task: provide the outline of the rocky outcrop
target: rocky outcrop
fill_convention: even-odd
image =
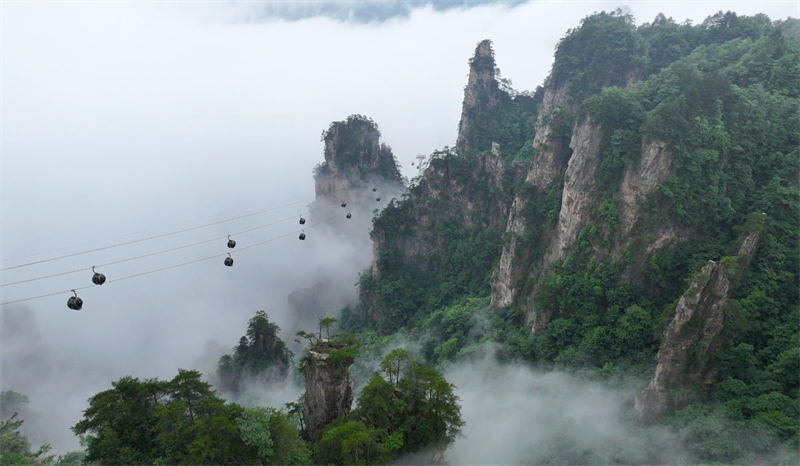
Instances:
[[[531,280],[537,281],[550,263],[564,258],[568,249],[577,238],[581,228],[588,222],[596,209],[595,174],[600,161],[600,143],[603,134],[600,127],[587,114],[575,127],[569,147],[573,150],[564,177],[564,183],[560,213],[548,250],[538,267],[531,271]],[[536,290],[534,286],[526,306],[526,323],[531,324],[533,333],[540,333],[544,331],[551,316],[536,309],[532,303]]]
[[[715,356],[720,347],[725,343],[726,337],[722,332],[725,320],[725,314],[731,290],[731,275],[740,273],[748,265],[758,246],[760,233],[752,232],[744,239],[736,257],[723,259],[719,264],[710,260],[693,278],[688,288],[676,305],[673,318],[666,330],[657,355],[657,365],[654,377],[645,389],[636,397],[634,406],[638,419],[645,423],[653,422],[669,411],[679,409],[695,396],[708,390],[715,381],[718,370],[718,365]]]
[[[570,152],[562,137],[554,137],[554,128],[560,114],[571,111],[571,107],[561,110],[568,102],[568,90],[566,84],[558,87],[549,86],[545,88],[542,107],[537,118],[536,128],[533,141],[534,157],[531,168],[526,177],[526,182],[534,186],[540,191],[549,187],[564,171]],[[533,202],[537,200],[527,200],[517,193],[510,208],[505,230],[508,238],[504,245],[502,255],[492,278],[492,297],[491,306],[496,307],[508,307],[517,301],[517,283],[527,273],[531,258],[525,249],[520,247],[520,240],[526,227],[526,222],[521,213],[526,202]]]
[[[336,204],[343,202],[365,202],[372,199],[371,186],[380,186],[383,192],[387,191],[387,197],[397,195],[404,189],[401,176],[395,161],[391,148],[385,144],[380,143],[380,132],[376,123],[369,118],[359,115],[352,115],[344,121],[333,122],[327,131],[323,132],[322,137],[324,144],[324,162],[315,169],[315,190],[317,203]]]
[[[517,196],[512,203],[506,229],[507,238],[500,259],[492,277],[492,287],[491,306],[500,308],[510,306],[515,303],[518,291],[516,285],[519,279],[523,276],[525,269],[519,265],[524,260],[520,253],[515,253],[520,246],[519,242],[525,230],[525,222],[521,215],[521,210],[525,201]]]
[[[492,278],[492,295],[491,306],[496,307],[506,307],[519,303],[529,311],[526,320],[530,323],[537,320],[531,306],[534,286],[530,295],[520,296],[522,282],[536,282],[544,272],[550,260],[558,259],[564,247],[569,244],[580,229],[583,219],[569,219],[560,214],[558,231],[544,232],[539,240],[542,245],[550,250],[545,261],[531,253],[531,247],[522,245],[520,239],[526,229],[536,225],[527,225],[530,220],[521,215],[527,202],[541,202],[541,193],[554,186],[564,177],[566,190],[569,175],[564,172],[574,156],[572,150],[576,145],[575,134],[570,138],[571,121],[580,103],[571,94],[568,82],[562,79],[556,82],[551,74],[545,87],[542,105],[537,117],[533,142],[533,161],[525,181],[536,188],[537,195],[532,199],[527,199],[518,193],[515,197],[510,210],[505,232],[507,237],[500,260]],[[579,201],[578,206],[566,208],[581,210],[589,200],[585,194],[574,191],[563,196],[564,201],[571,202]],[[632,69],[624,74],[624,87],[633,86],[642,79],[641,69]],[[603,77],[605,85],[622,85],[616,72]],[[581,134],[583,149],[593,145],[599,151],[601,139],[587,139]],[[538,319],[540,331],[547,320]],[[589,168],[596,168],[594,159]],[[575,131],[585,126],[575,125]],[[659,164],[664,157],[656,157]],[[592,181],[584,176],[583,181]]]
[[[593,210],[595,202],[593,197],[595,172],[600,160],[600,141],[602,137],[600,126],[594,123],[589,115],[575,126],[569,147],[572,151],[565,174],[561,209],[558,222],[550,243],[550,247],[544,258],[539,260],[540,265],[531,271],[520,257],[526,253],[517,245],[526,227],[526,221],[521,215],[521,210],[525,201],[520,195],[515,198],[505,232],[513,232],[505,246],[498,266],[493,277],[492,306],[501,307],[512,305],[517,299],[516,285],[527,272],[535,281],[548,262],[562,258],[564,249],[576,238],[580,228]],[[542,170],[537,175],[535,186],[541,188],[547,185],[547,177]],[[526,321],[537,323],[535,311],[529,310]],[[531,180],[530,172],[527,179]]]
[[[624,170],[621,184],[616,197],[618,213],[619,227],[614,236],[618,239],[612,244],[611,259],[620,260],[626,250],[635,250],[640,253],[630,257],[631,263],[623,273],[623,281],[636,281],[646,266],[649,259],[654,252],[667,246],[687,241],[693,236],[690,228],[676,226],[664,213],[655,214],[643,211],[642,207],[649,197],[669,176],[672,163],[672,153],[666,142],[643,139],[640,158],[636,163],[627,165]]]
[[[353,357],[342,357],[334,353],[332,358],[332,351],[343,351],[345,345],[323,340],[312,347],[303,365],[306,392],[303,397],[303,416],[307,438],[313,439],[315,434],[336,418],[347,415],[350,411],[354,395],[353,390],[353,382],[350,378],[348,368],[353,362]]]
[[[570,145],[573,152],[566,169],[561,208],[554,238],[551,244],[549,253],[545,258],[545,264],[563,258],[565,249],[575,240],[581,227],[586,223],[594,209],[596,201],[595,190],[595,174],[600,161],[600,142],[602,138],[602,132],[599,124],[594,123],[590,116],[586,116],[582,121],[576,124]]]
[[[502,231],[509,212],[501,194],[509,189],[513,178],[508,175],[500,153],[482,152],[469,159],[452,154],[442,158],[433,159],[425,170],[418,184],[408,193],[407,200],[400,204],[392,203],[387,209],[394,217],[402,217],[402,223],[415,226],[402,234],[392,230],[391,247],[381,221],[376,222],[373,231],[373,257],[377,259],[381,252],[391,248],[394,254],[395,261],[420,270],[435,271],[429,258],[440,251],[442,239],[435,234],[444,220],[454,220],[467,230],[486,229]],[[376,259],[373,263],[373,275],[379,274]]]
[[[640,217],[641,205],[649,194],[669,176],[672,158],[666,142],[648,140],[644,139],[642,143],[641,155],[638,163],[626,166],[623,174],[623,178],[619,192],[620,203],[618,207],[620,226],[620,233],[624,237],[630,233],[635,223]]]
[[[542,108],[537,119],[535,136],[533,141],[534,155],[534,160],[527,176],[526,181],[538,188],[543,189],[549,186],[559,176],[563,173],[570,152],[564,138],[554,135],[554,131],[557,127],[559,121],[565,117],[565,113],[570,113],[575,110],[575,104],[568,105],[568,88],[566,84],[555,88],[549,86],[544,93]]]
[[[502,94],[495,76],[495,61],[491,41],[483,40],[477,45],[474,56],[470,59],[470,70],[467,85],[465,89],[456,147],[463,151],[475,149],[485,151],[488,147],[481,147],[478,132],[491,132],[496,124],[491,118],[487,118],[495,106],[500,102]]]

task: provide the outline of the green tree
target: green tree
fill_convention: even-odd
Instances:
[[[259,460],[263,464],[268,464],[268,459],[274,455],[273,440],[270,434],[270,411],[262,407],[257,407],[244,410],[243,415],[235,420],[241,432],[242,439],[246,444],[256,448]]]
[[[348,421],[341,419],[328,425],[320,434],[314,446],[314,458],[316,463],[323,464],[352,464],[356,465],[375,464],[387,464],[391,458],[387,449],[382,442],[385,437],[385,431],[367,426],[361,421]]]
[[[409,354],[407,350],[401,348],[397,348],[384,357],[383,361],[380,364],[380,372],[388,377],[390,385],[395,386],[399,384],[401,373],[411,368],[415,362],[414,358]]]
[[[200,372],[182,370],[170,381],[148,379],[144,381],[128,376],[112,383],[112,388],[92,396],[82,418],[72,429],[77,435],[84,435],[87,441],[86,461],[107,464],[210,464],[244,463],[255,460],[255,455],[242,440],[235,419],[241,416],[242,408],[235,404],[227,404],[215,394],[208,383],[202,382]]]
[[[322,336],[322,330],[324,329],[326,330],[327,338],[330,339],[330,329],[332,325],[336,323],[338,319],[329,317],[323,318],[321,317],[319,320],[320,333],[319,334],[321,340]]]
[[[397,349],[388,354],[381,364],[381,373],[386,374],[389,382],[376,372],[364,388],[359,396],[354,414],[355,418],[363,420],[367,426],[384,430],[388,436],[392,436],[392,443],[400,453],[411,453],[431,446],[445,448],[453,442],[465,423],[461,416],[457,397],[454,393],[454,385],[446,381],[439,371],[430,366],[416,363],[406,350]]]

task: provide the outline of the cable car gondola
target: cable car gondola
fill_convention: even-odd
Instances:
[[[376,186],[375,188],[374,186],[372,189],[373,192],[376,192],[377,190]]]
[[[299,224],[301,224],[302,225],[306,223],[306,221],[301,215],[299,222]]]
[[[236,241],[231,239],[229,234],[228,237],[227,247],[232,249],[235,248],[236,244]]]
[[[375,199],[377,200],[375,201],[380,202],[381,200],[381,198],[379,197]]]
[[[228,256],[224,261],[224,265],[230,267],[233,265],[234,261],[231,256],[229,252],[228,255]]]
[[[347,219],[351,219],[352,216],[351,213],[348,213],[346,216]]]
[[[305,240],[306,236],[304,232],[303,230],[299,236],[300,241],[301,240]]]
[[[106,278],[104,274],[95,272],[95,266],[92,266],[92,270],[94,274],[92,278],[92,282],[96,285],[101,285],[105,283],[106,279]]]
[[[342,202],[341,207],[344,208],[345,208],[347,204],[345,203],[347,202]]]
[[[69,298],[67,304],[68,308],[75,310],[81,310],[83,303],[82,299],[78,297],[76,292],[73,288],[73,290],[70,290],[76,295],[74,296]]]

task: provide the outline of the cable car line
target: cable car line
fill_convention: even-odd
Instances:
[[[192,247],[228,238],[228,237],[248,233],[297,218],[293,216],[284,219],[237,232],[231,234],[171,248],[163,250],[101,264],[95,266],[82,268],[44,276],[22,280],[14,282],[0,284],[0,288],[25,283],[91,270],[95,267],[100,268],[162,254],[178,250]],[[308,211],[306,214],[333,207],[331,206],[325,206]],[[247,248],[239,248],[240,251]]]
[[[167,225],[119,235],[102,239],[95,240],[48,250],[4,259],[0,260],[3,263],[25,258],[64,250],[112,240],[126,237],[150,232],[178,226],[184,224],[191,223],[188,221],[184,222],[180,222]],[[296,202],[296,203],[306,202],[315,198],[307,198]],[[219,217],[226,214],[218,214],[211,217]],[[252,212],[252,214],[263,213],[261,210],[257,212]],[[202,221],[206,219],[200,219],[196,221]]]
[[[151,240],[211,226],[256,215],[294,205],[303,202],[307,202],[308,198],[288,204],[243,215],[206,224],[165,233],[145,238],[93,249],[76,253],[69,254],[53,258],[41,260],[0,269],[0,272],[29,266],[76,256],[119,247]]]
[[[218,254],[177,264],[160,268],[106,281],[105,284],[108,284],[142,276],[183,266],[221,257],[227,256],[230,253]],[[0,306],[3,306],[62,294],[70,292],[75,292],[97,286],[93,284],[85,286],[37,296],[26,298],[0,303]],[[297,233],[297,230],[241,248],[238,252],[290,236]],[[310,228],[327,222],[339,216],[335,215],[307,227]]]

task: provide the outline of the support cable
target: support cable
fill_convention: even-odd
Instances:
[[[313,198],[308,198],[303,200],[280,206],[262,210],[230,218],[170,232],[117,244],[93,249],[61,256],[53,258],[41,260],[0,269],[0,272],[29,266],[81,255],[142,242],[169,236],[194,230],[257,215],[282,208],[294,205],[299,203],[306,202]]]
[[[128,276],[106,281],[105,284],[117,282],[150,274],[175,268],[212,259],[226,256],[228,253],[223,254],[218,254],[177,264],[135,274]],[[88,285],[86,286],[31,297],[0,303],[0,306],[8,305],[57,295],[67,293],[71,291],[77,291],[91,288],[99,285]],[[303,230],[296,230],[291,232],[250,245],[242,248],[237,252],[248,249],[290,236]],[[335,215],[309,226],[305,228],[312,228],[321,224],[326,223],[339,216]]]

